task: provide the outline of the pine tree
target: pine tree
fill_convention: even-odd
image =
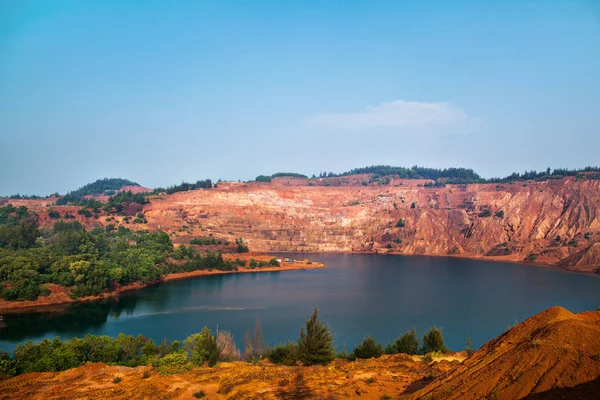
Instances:
[[[318,320],[318,309],[315,307],[309,320],[306,321],[306,328],[301,328],[300,338],[298,341],[298,358],[304,365],[327,364],[332,361],[335,357],[332,345],[333,343],[333,334],[328,326]]]
[[[422,353],[426,354],[430,352],[441,352],[443,353],[449,350],[445,347],[443,335],[441,330],[434,326],[430,331],[424,334],[423,339],[423,344]]]
[[[402,353],[411,355],[418,354],[419,348],[419,341],[414,327],[413,329],[404,333],[400,338],[396,339],[395,344],[398,353]]]
[[[470,356],[473,354],[473,350],[470,336],[468,336],[466,340],[466,344],[465,351],[466,351],[468,356]]]

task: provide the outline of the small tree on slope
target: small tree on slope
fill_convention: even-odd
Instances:
[[[301,328],[300,338],[298,341],[298,358],[304,365],[327,364],[335,358],[335,354],[332,347],[333,341],[333,334],[328,326],[318,320],[318,309],[315,307],[309,320],[306,321],[306,328]]]

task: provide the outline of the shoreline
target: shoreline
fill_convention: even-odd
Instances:
[[[105,300],[117,297],[121,294],[138,290],[165,282],[204,276],[249,273],[274,272],[314,269],[320,269],[325,267],[323,263],[302,261],[291,262],[281,262],[280,267],[270,266],[252,269],[245,267],[240,267],[237,271],[205,270],[200,270],[167,274],[161,280],[152,282],[147,284],[137,283],[121,286],[110,292],[106,292],[101,295],[74,299],[69,296],[65,287],[52,284],[46,284],[52,289],[52,293],[46,297],[41,297],[34,301],[8,301],[0,299],[0,314],[14,314],[22,311],[29,312],[44,312],[49,311],[54,307]],[[443,254],[407,254],[391,252],[387,253],[356,251],[278,251],[269,253],[258,253],[227,254],[231,258],[235,256],[245,259],[253,258],[267,260],[276,254],[361,254],[402,256],[411,257],[417,256],[426,257],[443,257],[459,259],[509,263],[548,269],[560,272],[576,274],[600,278],[600,274],[590,271],[571,270],[558,267],[548,263],[536,263],[505,259],[498,257],[488,257],[477,255]]]
[[[530,262],[500,258],[503,256],[486,256],[474,254],[472,255],[450,254],[409,254],[394,252],[389,253],[385,252],[353,251],[277,251],[273,254],[356,254],[379,255],[405,256],[408,257],[426,257],[451,258],[469,260],[487,261],[491,262],[516,264],[526,266],[532,266],[540,268],[549,269],[561,272],[592,276],[600,279],[600,274],[592,271],[575,270],[558,267],[551,263],[543,262]]]
[[[9,301],[0,299],[0,314],[16,314],[22,312],[45,312],[50,311],[57,306],[62,307],[72,304],[78,304],[115,298],[124,293],[135,291],[165,282],[171,281],[205,276],[250,273],[290,271],[314,269],[320,269],[325,268],[324,264],[316,262],[297,261],[295,262],[281,262],[280,267],[272,266],[268,266],[253,269],[245,267],[241,267],[236,271],[206,270],[199,270],[187,272],[174,273],[165,275],[161,280],[150,282],[146,284],[136,283],[121,286],[110,292],[106,292],[101,295],[95,296],[89,296],[77,299],[71,298],[67,292],[67,288],[53,284],[46,284],[52,291],[50,295],[45,297],[39,297],[34,301],[27,300],[23,301]],[[264,255],[256,256],[255,254],[251,256],[258,258]]]

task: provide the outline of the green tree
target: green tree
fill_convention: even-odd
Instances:
[[[318,320],[318,310],[315,306],[311,317],[306,322],[306,326],[301,328],[300,338],[298,341],[298,359],[305,365],[313,365],[320,364],[325,365],[332,361],[335,357],[333,346],[333,334],[328,326]]]
[[[206,325],[199,334],[194,334],[188,337],[183,343],[183,347],[192,363],[196,365],[202,365],[207,362],[209,367],[215,366],[219,356],[219,352],[215,337]]]
[[[383,353],[383,349],[381,344],[376,342],[374,338],[369,336],[364,338],[363,342],[355,347],[353,351],[354,357],[361,359],[376,358],[380,357]]]
[[[447,352],[448,350],[445,345],[443,335],[442,330],[434,326],[430,331],[424,334],[423,338],[423,342],[422,353],[426,354],[432,352]]]
[[[418,354],[419,350],[419,342],[416,331],[413,327],[413,329],[406,332],[400,337],[396,339],[395,344],[397,352],[411,355]]]

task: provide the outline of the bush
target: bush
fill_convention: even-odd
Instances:
[[[483,218],[491,216],[492,214],[491,210],[486,208],[487,209],[483,209],[478,215],[479,217]]]
[[[495,216],[499,218],[503,218],[504,216],[504,211],[501,210],[497,212],[496,211]]]
[[[258,182],[271,182],[271,180],[272,180],[270,176],[260,175],[258,176],[257,176],[255,180]]]
[[[269,261],[269,265],[274,266],[275,266],[279,267],[280,265],[280,264],[277,260],[276,258],[271,258]]]
[[[325,365],[332,361],[335,357],[333,349],[333,334],[328,326],[318,320],[318,309],[315,307],[309,320],[306,321],[306,326],[301,329],[300,338],[298,341],[298,359],[305,365],[309,366],[319,364]]]
[[[401,228],[406,226],[406,223],[405,222],[401,217],[396,224],[395,226],[397,227],[401,227]]]
[[[192,364],[189,362],[187,354],[183,351],[177,351],[172,353],[168,354],[164,357],[159,359],[156,365],[158,371],[162,374],[168,374],[183,373],[188,371],[192,368]]]
[[[297,352],[298,349],[297,346],[294,342],[290,342],[282,345],[278,345],[266,353],[266,356],[272,363],[290,366],[296,366],[298,361]]]
[[[400,337],[395,341],[396,350],[398,353],[402,353],[411,355],[418,354],[419,350],[419,342],[415,328],[411,330],[406,332]]]
[[[383,353],[382,345],[380,343],[376,343],[375,339],[370,336],[365,338],[364,338],[363,342],[355,347],[353,351],[353,355],[357,358],[363,359],[376,358],[380,357]]]
[[[187,353],[189,358],[193,364],[203,366],[206,362],[210,368],[215,365],[219,357],[219,351],[215,337],[206,325],[199,334],[194,334],[188,337],[183,343],[183,348]]]
[[[410,207],[411,209],[415,209],[416,205],[416,202],[412,202]]]
[[[200,390],[198,391],[193,393],[193,396],[196,398],[203,398],[207,395],[206,394],[204,390]]]
[[[61,218],[60,217],[60,215],[58,211],[54,210],[50,210],[48,214],[50,218],[55,219]]]
[[[442,330],[434,326],[430,331],[424,334],[423,338],[423,342],[422,353],[425,354],[432,352],[440,352],[444,353],[449,350],[445,347]]]
[[[113,378],[112,382],[113,384],[117,384],[121,382],[122,380],[123,379],[119,376],[117,376]]]

